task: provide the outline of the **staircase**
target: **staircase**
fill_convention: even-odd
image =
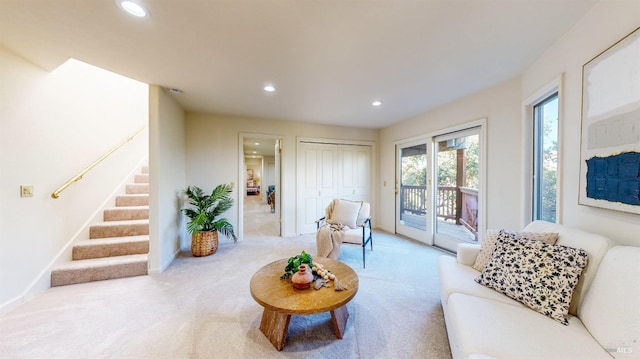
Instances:
[[[135,174],[134,184],[126,184],[125,194],[116,196],[115,207],[105,209],[103,213],[103,222],[90,226],[89,239],[81,240],[74,244],[72,254],[72,261],[61,265],[53,270],[51,274],[51,287],[110,279],[143,275],[147,274],[148,263],[147,259],[149,248],[149,180],[148,167],[144,166],[141,174]]]

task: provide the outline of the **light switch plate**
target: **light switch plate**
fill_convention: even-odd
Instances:
[[[20,188],[20,193],[21,197],[32,197],[33,195],[33,185],[21,185]]]

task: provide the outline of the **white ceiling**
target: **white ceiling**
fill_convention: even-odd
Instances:
[[[518,75],[582,17],[597,0],[209,0],[140,0],[151,12],[149,19],[137,19],[123,13],[113,0],[0,0],[0,44],[48,70],[52,69],[71,57],[143,82],[184,90],[176,100],[188,111],[291,120],[358,127],[381,128]],[[266,83],[274,83],[278,92],[268,95],[261,90]],[[374,99],[381,99],[384,105],[375,108],[370,105]]]
[[[276,140],[269,138],[246,138],[245,136],[243,144],[244,152],[245,156],[250,157],[273,156],[275,155],[275,146]]]

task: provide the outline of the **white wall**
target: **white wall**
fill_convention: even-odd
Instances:
[[[536,92],[548,82],[564,72],[564,110],[561,116],[563,137],[561,145],[562,176],[564,181],[561,188],[562,196],[562,216],[564,224],[581,228],[608,236],[623,244],[640,245],[640,216],[621,212],[578,205],[581,118],[582,70],[584,64],[635,29],[640,25],[640,0],[604,0],[595,5],[587,15],[528,69],[522,75],[522,89],[523,99]]]
[[[287,236],[295,234],[296,216],[296,147],[297,137],[306,137],[377,142],[378,130],[317,125],[288,121],[221,116],[193,113],[186,113],[186,162],[187,183],[210,191],[217,184],[235,182],[234,192],[235,200],[234,207],[224,215],[233,225],[238,225],[238,195],[244,186],[238,181],[244,181],[244,177],[238,178],[240,162],[238,141],[240,132],[273,135],[283,138],[282,161],[282,216],[284,227],[282,233]],[[372,161],[376,161],[374,153]]]
[[[150,155],[149,161],[150,175],[150,244],[149,267],[151,272],[163,271],[173,260],[180,248],[190,248],[190,238],[186,231],[186,223],[180,209],[185,207],[182,192],[186,187],[185,166],[185,115],[182,109],[167,91],[155,85],[150,85],[149,97]]]
[[[397,123],[382,130],[380,136],[380,173],[379,210],[378,226],[389,232],[395,232],[395,142],[421,135],[436,133],[448,128],[483,118],[487,118],[487,162],[486,166],[487,176],[487,228],[502,228],[515,229],[519,228],[520,190],[521,165],[520,160],[520,83],[518,78],[503,83],[404,121]]]
[[[50,197],[52,192],[147,122],[147,85],[76,61],[67,62],[52,72],[46,72],[5,49],[0,48],[0,200],[0,309],[5,310],[26,298],[49,287],[51,266],[59,258],[70,257],[70,243],[75,239],[88,234],[87,225],[119,187],[147,155],[148,141],[145,131],[85,175],[82,180],[72,185],[55,200]],[[34,197],[20,198],[19,187],[23,185],[34,185]]]

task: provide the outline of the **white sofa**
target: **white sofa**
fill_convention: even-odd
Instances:
[[[472,267],[480,249],[479,245],[459,244],[457,257],[444,255],[439,258],[439,288],[451,350],[454,358],[640,358],[640,247],[617,246],[609,239],[599,235],[543,221],[535,221],[526,226],[522,231],[533,232],[552,232],[559,233],[557,244],[586,250],[589,258],[587,267],[583,271],[571,301],[569,325],[564,325],[496,291],[478,284],[473,280],[481,274]]]

